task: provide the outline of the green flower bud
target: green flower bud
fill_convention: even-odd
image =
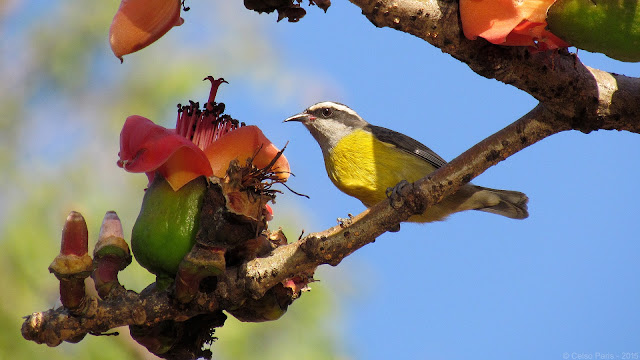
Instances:
[[[584,50],[603,53],[612,58],[623,61],[634,62],[640,61],[640,2],[636,0],[558,0],[549,9],[547,18],[548,26],[551,32],[576,47]]]
[[[162,176],[156,175],[155,179],[146,191],[140,212],[132,231],[131,246],[135,258],[144,268],[157,275],[159,279],[173,279],[183,258],[193,247],[198,229],[202,202],[207,186],[206,179],[202,176],[195,179],[175,192]]]

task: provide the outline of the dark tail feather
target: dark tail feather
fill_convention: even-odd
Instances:
[[[505,190],[501,190],[486,188],[482,189],[495,195],[500,199],[499,204],[483,208],[477,210],[500,215],[514,219],[524,219],[529,216],[527,207],[528,197],[523,193],[515,191]]]

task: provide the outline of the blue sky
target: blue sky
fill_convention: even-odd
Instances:
[[[638,134],[599,131],[587,135],[577,132],[560,133],[512,156],[473,180],[478,185],[523,191],[530,197],[530,218],[518,221],[480,212],[457,213],[444,222],[423,225],[403,224],[400,232],[382,235],[376,242],[354,253],[336,268],[322,267],[317,277],[341,299],[341,328],[348,356],[355,359],[558,359],[611,354],[620,360],[625,353],[640,353],[640,235],[637,211],[640,146]],[[295,220],[293,240],[302,228],[307,232],[320,231],[336,224],[336,218],[363,211],[362,203],[339,192],[326,176],[319,147],[301,124],[282,124],[282,120],[321,100],[345,102],[371,123],[403,132],[422,142],[448,160],[528,112],[537,103],[529,95],[507,85],[478,76],[466,66],[420,39],[394,30],[375,28],[352,3],[336,0],[327,13],[313,7],[299,24],[275,23],[275,15],[259,15],[242,9],[241,3],[222,5],[245,23],[258,22],[261,30],[277,47],[272,50],[288,73],[278,89],[242,76],[232,64],[224,63],[213,69],[200,58],[194,71],[224,77],[231,82],[219,91],[219,100],[225,102],[229,113],[240,120],[259,125],[276,144],[289,143],[286,154],[296,175],[288,184],[297,191],[310,195],[308,200],[286,192],[274,207],[289,226]],[[171,31],[166,37],[194,43],[205,40],[200,27],[207,18],[208,5],[192,3],[184,25]],[[640,76],[638,64],[625,64],[582,51],[577,54],[589,66],[632,76]],[[105,78],[139,58],[132,54],[123,64],[101,60],[99,69]],[[230,30],[205,34],[211,38],[234,35]],[[167,106],[167,121],[172,120],[176,99]],[[152,46],[160,50],[171,42],[164,38]],[[200,99],[208,92],[199,89],[191,98]],[[258,71],[262,59],[258,52],[255,59]]]

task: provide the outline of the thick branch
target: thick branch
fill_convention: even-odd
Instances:
[[[73,316],[64,308],[33,314],[27,318],[22,327],[23,336],[29,340],[54,346],[65,340],[79,339],[87,333],[97,334],[122,325],[154,325],[165,320],[184,320],[200,314],[226,309],[236,309],[250,299],[260,299],[270,289],[287,279],[300,274],[312,272],[321,264],[337,265],[347,256],[365,245],[374,241],[376,237],[417,213],[422,212],[425,207],[435,203],[490,167],[514,153],[554,133],[570,129],[568,122],[560,122],[556,116],[539,105],[532,112],[471,148],[444,167],[412,186],[405,187],[393,201],[384,201],[339,225],[319,233],[311,234],[301,240],[276,248],[269,256],[252,260],[239,266],[227,269],[225,274],[219,275],[214,293],[201,293],[188,305],[180,305],[166,292],[147,291],[140,294],[131,291],[97,301],[92,316],[81,317]]]
[[[550,110],[574,119],[572,128],[585,132],[600,129],[613,129],[640,132],[640,80],[587,67],[581,63],[576,55],[565,52],[541,52],[533,54],[527,48],[498,46],[481,39],[471,41],[465,38],[461,31],[457,1],[419,0],[349,0],[360,7],[369,20],[378,27],[390,27],[419,37],[466,64],[481,76],[493,78],[516,87],[532,95]]]
[[[514,85],[538,99],[541,103],[527,115],[471,148],[437,171],[409,186],[401,187],[391,201],[384,201],[335,227],[277,248],[266,257],[253,259],[237,267],[229,268],[218,278],[214,293],[201,293],[189,304],[179,305],[165,292],[146,292],[140,295],[130,292],[105,300],[96,301],[93,316],[75,317],[64,308],[31,314],[23,324],[23,336],[30,340],[54,346],[65,340],[74,341],[89,333],[96,334],[114,327],[131,324],[153,325],[165,320],[184,320],[199,314],[226,309],[236,309],[264,296],[268,290],[289,278],[311,272],[321,264],[337,265],[352,252],[373,241],[376,237],[451,194],[488,168],[518,151],[552,134],[571,129],[587,132],[598,129],[617,129],[640,133],[640,80],[585,67],[574,55],[566,53],[530,53],[527,49],[492,45],[483,40],[471,41],[464,38],[459,26],[457,1],[415,0],[349,0],[363,9],[363,13],[377,26],[388,26],[420,37],[467,64],[480,75]]]

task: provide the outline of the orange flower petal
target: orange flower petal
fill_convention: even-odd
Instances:
[[[181,25],[184,21],[180,16],[181,0],[122,0],[119,8],[115,15],[110,28],[109,38],[113,53],[122,61],[122,56],[135,52],[151,44],[168,32],[172,27]]]
[[[213,175],[221,178],[225,176],[229,163],[233,160],[239,160],[243,166],[247,158],[255,157],[253,160],[253,165],[259,168],[267,166],[275,157],[279,150],[271,141],[266,138],[260,129],[256,126],[244,126],[226,134],[207,147],[204,152],[209,160],[213,171]],[[277,173],[280,179],[285,180],[290,176],[290,168],[288,162],[282,154],[273,166],[273,171]]]
[[[494,44],[509,45],[535,45],[535,41],[544,41],[545,37],[536,38],[525,33],[520,32],[506,40],[514,29],[524,22],[540,24],[542,31],[546,24],[545,20],[548,9],[556,0],[460,0],[460,13],[465,37],[472,40],[481,37]]]
[[[157,170],[166,180],[175,192],[197,177],[205,175],[206,176],[211,174],[201,166],[201,164],[194,155],[194,151],[190,148],[182,147],[172,154],[164,164]]]
[[[567,47],[570,45],[553,34],[546,29],[547,22],[537,23],[525,20],[514,28],[512,32],[507,36],[506,41],[500,45],[521,46],[534,46],[536,49],[541,51]]]
[[[501,43],[509,32],[518,24],[523,20],[514,5],[512,0],[460,0],[460,14],[464,35],[469,39],[474,40],[479,36],[484,38],[493,43]]]

